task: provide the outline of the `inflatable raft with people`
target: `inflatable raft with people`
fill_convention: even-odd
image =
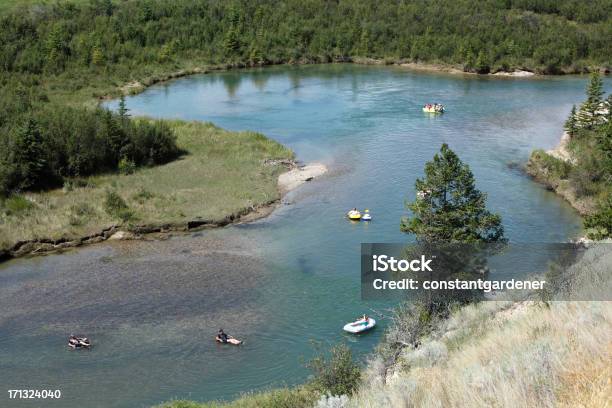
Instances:
[[[427,113],[444,113],[445,109],[443,105],[438,103],[434,103],[432,104],[425,104],[423,107],[423,111]]]
[[[363,213],[358,210],[354,207],[353,209],[347,212],[346,216],[349,220],[356,221],[370,221],[372,220],[372,216],[369,211],[369,209],[364,209]]]
[[[343,330],[349,333],[358,334],[369,330],[375,327],[376,323],[376,320],[364,314],[364,315],[355,321],[344,325]]]

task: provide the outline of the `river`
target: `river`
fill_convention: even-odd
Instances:
[[[392,304],[361,301],[359,289],[359,250],[361,242],[405,242],[414,239],[398,231],[404,200],[414,198],[414,179],[422,175],[424,165],[445,141],[471,167],[480,189],[488,193],[488,207],[502,215],[506,233],[511,242],[560,242],[580,234],[580,218],[566,202],[532,181],[517,168],[534,148],[550,148],[558,142],[564,120],[573,104],[583,100],[586,78],[507,79],[414,72],[395,67],[340,65],[287,66],[190,76],[154,86],[126,101],[132,115],[210,121],[229,130],[257,130],[292,148],[300,160],[324,162],[330,173],[287,195],[273,215],[253,223],[171,237],[167,240],[106,243],[51,256],[15,260],[0,265],[0,383],[5,388],[62,389],[62,401],[45,401],[45,407],[141,407],[176,398],[202,400],[234,398],[240,392],[303,382],[309,373],[301,363],[313,354],[312,340],[328,345],[346,341],[362,361],[381,338],[387,320],[365,337],[344,336],[340,327],[359,313],[383,311]],[[91,351],[71,352],[64,347],[67,333],[86,332],[97,344]],[[221,347],[211,340],[219,326],[246,340],[242,347]],[[374,218],[371,224],[347,222],[343,214],[351,207],[370,208]],[[423,102],[437,101],[447,105],[447,113],[434,117],[421,112]],[[17,406],[38,406],[10,401]]]

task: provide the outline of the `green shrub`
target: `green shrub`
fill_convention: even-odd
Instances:
[[[315,389],[324,394],[339,395],[350,395],[355,390],[359,383],[361,376],[360,368],[357,363],[353,361],[352,353],[349,347],[344,344],[340,344],[331,348],[328,356],[320,352],[306,365],[314,372],[314,378],[311,384]]]
[[[95,209],[90,205],[86,203],[81,203],[79,204],[73,205],[71,208],[71,212],[80,217],[83,216],[91,216],[95,214]]]
[[[123,157],[120,161],[118,167],[119,172],[122,174],[127,175],[132,174],[135,172],[136,168],[136,163],[132,160],[129,159],[125,157]]]
[[[555,157],[554,157],[542,150],[538,149],[533,152],[531,156],[530,161],[537,163],[541,168],[547,172],[547,176],[554,179],[559,180],[567,179],[570,173],[572,166],[568,163]]]
[[[13,183],[11,179],[15,171],[10,167],[12,165],[0,156],[0,198],[8,196],[10,193],[11,187]],[[0,152],[8,152],[8,149],[4,148],[0,143]]]
[[[571,172],[570,176],[570,180],[571,184],[574,188],[577,197],[586,197],[596,195],[600,188],[599,184],[594,179],[593,174],[583,167],[578,167]]]
[[[34,208],[34,204],[23,196],[14,194],[8,197],[2,204],[7,215],[25,216]]]
[[[133,195],[132,198],[139,203],[142,204],[150,199],[154,197],[154,194],[151,192],[142,187],[141,187],[138,192]]]
[[[105,211],[110,215],[118,218],[125,222],[129,221],[134,219],[134,214],[125,201],[116,191],[111,190],[107,190],[104,203]]]
[[[586,217],[585,216],[584,226],[588,237],[597,240],[612,237],[612,194],[608,194],[605,198],[601,200],[595,213]]]
[[[219,402],[215,401],[202,403],[191,401],[186,401],[180,400],[168,402],[154,408],[312,408],[320,396],[319,394],[308,387],[295,387],[293,388],[283,388],[253,393],[248,393],[231,402]]]
[[[92,180],[88,179],[82,179],[76,178],[78,179],[70,179],[64,180],[63,184],[63,188],[62,188],[64,192],[68,192],[72,191],[76,188],[92,188],[96,187],[96,183]]]
[[[69,225],[76,226],[83,225],[87,218],[95,216],[95,209],[87,203],[80,203],[72,206],[70,208]]]

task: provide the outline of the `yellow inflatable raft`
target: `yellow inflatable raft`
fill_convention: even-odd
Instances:
[[[347,213],[347,217],[351,220],[360,220],[361,218],[361,214],[359,211],[355,210],[352,210]]]

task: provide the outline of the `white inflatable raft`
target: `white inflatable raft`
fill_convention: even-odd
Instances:
[[[375,327],[376,323],[375,319],[371,318],[366,319],[368,320],[360,319],[354,322],[348,323],[343,327],[343,330],[350,333],[355,334],[361,333],[369,330]]]

